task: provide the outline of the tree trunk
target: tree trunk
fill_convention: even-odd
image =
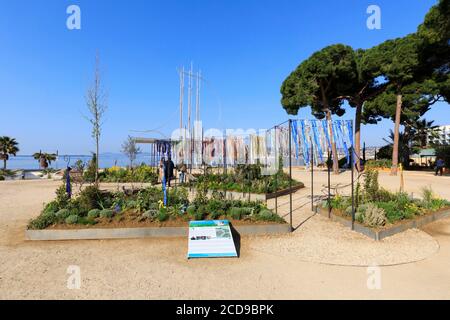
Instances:
[[[99,149],[99,137],[97,133],[96,138],[96,166],[95,179],[95,183],[97,187],[99,183]]]
[[[332,147],[333,165],[333,171],[335,174],[339,174],[339,166],[338,155],[337,150],[336,143],[334,140],[333,129],[331,123],[332,118],[331,116],[331,112],[328,110],[327,109],[326,116],[326,117],[330,124],[330,138]]]
[[[354,148],[356,156],[356,166],[358,171],[360,172],[361,170],[361,160],[360,162],[361,156],[361,132],[360,134],[361,126],[362,105],[362,103],[358,102],[356,106],[355,121],[355,144]]]
[[[5,172],[6,168],[6,166],[7,160],[6,159],[7,158],[3,159],[3,169]]]
[[[399,147],[399,138],[400,120],[401,116],[402,100],[402,94],[397,94],[396,114],[395,115],[394,137],[394,139],[392,161],[391,175],[397,175],[398,169]]]

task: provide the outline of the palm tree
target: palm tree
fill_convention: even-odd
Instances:
[[[433,141],[434,139],[432,138],[436,138],[439,136],[438,133],[438,127],[437,125],[433,125],[434,121],[428,121],[425,119],[421,120],[419,120],[412,123],[412,127],[414,131],[414,140],[418,143],[421,148],[425,148],[428,144],[429,137]]]
[[[418,147],[414,140],[414,132],[411,130],[406,130],[406,127],[404,132],[399,132],[398,137],[398,161],[403,164],[403,167],[409,167],[410,155],[418,151]],[[388,143],[388,146],[394,147],[395,135],[393,130],[390,130],[390,134],[388,139],[383,138],[384,141]]]
[[[49,164],[51,164],[51,162],[56,160],[56,154],[42,153],[41,151],[33,154],[34,159],[38,160],[41,168],[46,169],[48,168]]]
[[[18,143],[15,139],[16,138],[11,138],[7,136],[3,136],[1,137],[0,138],[0,160],[3,160],[3,170],[6,170],[6,163],[9,158],[10,155],[16,156],[17,152],[19,152]]]

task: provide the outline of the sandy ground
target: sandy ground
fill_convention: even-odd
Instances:
[[[310,188],[305,188],[294,195],[294,226],[297,230],[291,235],[271,237],[241,237],[241,258],[234,259],[186,260],[187,239],[156,239],[53,242],[28,242],[24,240],[24,229],[29,219],[37,215],[43,203],[52,199],[59,182],[43,180],[39,181],[16,181],[0,182],[0,299],[88,299],[322,299],[450,299],[450,219],[438,221],[425,227],[423,231],[411,230],[378,243],[310,212]],[[441,196],[450,199],[450,177],[435,177],[428,173],[405,173],[405,185],[408,192],[419,194],[421,186],[430,185]],[[67,289],[67,268],[71,265],[79,266],[81,271],[81,289]],[[380,267],[381,289],[368,289],[367,282],[374,269],[368,269],[365,264],[387,265]],[[399,179],[383,173],[380,177],[381,185],[394,190],[398,188]],[[326,181],[326,173],[318,172],[315,177],[314,187],[319,193]],[[294,176],[310,186],[310,173],[295,169]],[[333,183],[347,183],[350,179],[349,173],[333,176]],[[279,200],[281,214],[287,213],[287,197]]]

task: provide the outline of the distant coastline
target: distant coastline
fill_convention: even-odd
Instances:
[[[16,170],[33,170],[40,169],[38,161],[34,159],[32,155],[18,155],[15,157],[11,156],[7,163],[7,169]],[[67,154],[63,155],[58,155],[57,160],[50,164],[49,168],[58,169],[66,168],[68,164],[72,167],[77,160],[81,160],[87,163],[92,158],[92,154],[86,155]],[[100,155],[100,167],[103,168],[111,167],[115,165],[120,166],[125,166],[129,164],[128,158],[124,155],[120,153],[104,153]],[[151,157],[149,153],[140,153],[134,163],[138,164],[142,163],[151,164]]]

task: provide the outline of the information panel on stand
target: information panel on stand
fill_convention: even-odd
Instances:
[[[188,253],[187,258],[201,258],[224,257],[237,257],[236,249],[231,232],[230,225],[228,220],[205,220],[203,221],[191,221],[189,224],[189,232]]]

